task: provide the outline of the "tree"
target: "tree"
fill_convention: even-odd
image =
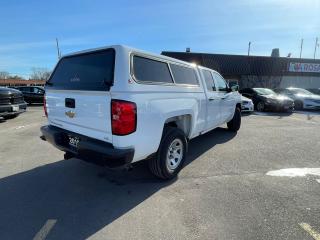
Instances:
[[[49,76],[50,78],[51,71],[46,68],[37,68],[33,67],[35,68],[31,68],[32,74],[31,72],[30,79],[37,80],[48,80]]]
[[[0,71],[0,79],[6,79],[10,77],[8,76],[10,76],[8,72],[4,71]]]

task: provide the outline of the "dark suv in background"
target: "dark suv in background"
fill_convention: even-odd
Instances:
[[[26,111],[27,104],[24,100],[23,95],[21,92],[15,89],[0,87],[0,117],[7,119],[13,118]]]
[[[20,87],[15,87],[15,89],[17,89],[23,93],[24,99],[28,104],[36,103],[39,104],[43,104],[43,99],[45,92],[44,88],[43,87],[35,86],[22,86]]]

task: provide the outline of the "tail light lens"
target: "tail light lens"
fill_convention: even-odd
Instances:
[[[136,128],[137,119],[136,112],[136,104],[132,102],[120,100],[112,100],[111,103],[111,116],[112,134],[115,135],[127,135],[131,133],[135,132]]]
[[[45,116],[48,117],[47,109],[46,102],[46,97],[44,94],[43,101],[43,105]]]

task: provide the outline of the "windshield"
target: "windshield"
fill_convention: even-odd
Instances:
[[[258,94],[262,95],[265,95],[276,94],[273,90],[265,88],[254,88],[254,92],[255,90]]]
[[[101,91],[108,90],[113,83],[114,64],[115,54],[114,49],[108,49],[102,51],[94,52],[78,55],[62,58],[59,62],[51,77],[47,83],[47,88],[55,89],[78,90],[90,90]]]
[[[295,88],[293,89],[287,89],[294,94],[300,94],[307,95],[311,95],[313,94],[309,91],[304,89]]]

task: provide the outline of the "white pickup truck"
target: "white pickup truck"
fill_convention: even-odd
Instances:
[[[241,96],[236,90],[229,88],[226,82],[219,73],[210,69],[160,55],[152,54],[124,46],[116,45],[108,47],[69,54],[60,59],[46,85],[46,94],[44,100],[44,109],[48,119],[48,125],[41,127],[42,134],[41,138],[49,142],[59,149],[65,152],[65,160],[73,157],[111,167],[127,166],[134,162],[147,159],[151,172],[161,179],[170,179],[177,175],[182,166],[187,154],[189,140],[205,133],[225,123],[230,131],[238,131],[241,124]]]

